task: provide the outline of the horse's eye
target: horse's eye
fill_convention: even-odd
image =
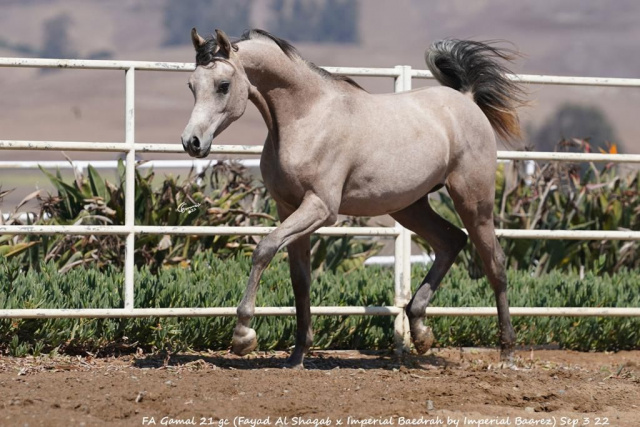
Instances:
[[[230,82],[228,82],[224,81],[220,83],[217,90],[217,93],[226,94],[228,93],[230,85]]]

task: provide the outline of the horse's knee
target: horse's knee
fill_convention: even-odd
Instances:
[[[320,219],[320,224],[323,226],[327,226],[332,225],[336,222],[338,217],[337,210],[332,208],[323,200],[318,197],[312,197],[307,200],[310,200],[314,207],[316,218]]]
[[[260,266],[268,264],[277,252],[278,246],[270,241],[271,240],[267,238],[258,243],[258,244],[252,255],[252,261],[254,266]]]
[[[323,226],[330,226],[334,225],[337,221],[338,217],[337,213],[329,211],[329,213],[328,211],[324,220]]]

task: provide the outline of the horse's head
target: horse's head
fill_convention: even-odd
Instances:
[[[209,153],[213,139],[217,135],[244,113],[249,95],[250,84],[243,67],[238,57],[236,45],[232,44],[224,32],[216,29],[216,37],[205,40],[197,32],[195,28],[191,31],[192,42],[197,53],[196,58],[196,68],[189,79],[189,86],[195,98],[195,102],[190,119],[182,135],[182,143],[185,150],[193,157],[206,157]]]

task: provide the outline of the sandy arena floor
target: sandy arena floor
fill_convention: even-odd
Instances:
[[[257,353],[243,359],[221,352],[175,355],[168,357],[139,354],[120,357],[82,357],[0,358],[0,426],[81,426],[204,425],[245,427],[261,425],[335,425],[352,426],[375,425],[465,425],[640,426],[640,351],[613,353],[583,353],[554,350],[520,351],[516,370],[498,366],[498,351],[477,349],[432,350],[427,356],[406,356],[401,362],[389,354],[349,352],[314,352],[308,357],[305,371],[281,370],[285,353]]]

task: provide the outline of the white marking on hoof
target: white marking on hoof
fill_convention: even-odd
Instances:
[[[236,327],[234,331],[232,342],[232,352],[239,356],[244,356],[250,353],[257,348],[257,342],[256,333],[254,329],[242,326],[243,327]]]

